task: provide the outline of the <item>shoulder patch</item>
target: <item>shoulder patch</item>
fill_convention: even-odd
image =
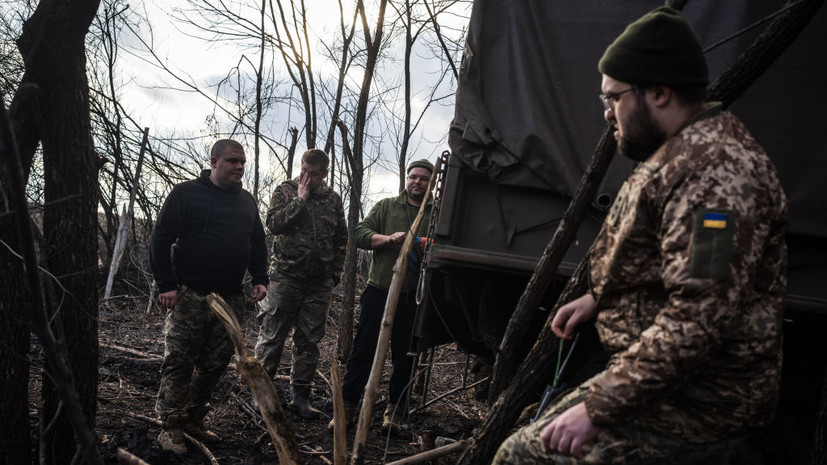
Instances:
[[[729,263],[732,256],[735,221],[735,212],[731,210],[715,209],[702,209],[695,212],[690,269],[691,276],[697,278],[724,279],[729,276]]]

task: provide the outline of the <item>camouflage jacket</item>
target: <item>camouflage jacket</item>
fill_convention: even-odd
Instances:
[[[757,427],[772,419],[777,399],[781,364],[783,301],[786,289],[786,199],[771,161],[738,119],[714,105],[669,140],[646,162],[640,164],[622,187],[604,223],[590,255],[591,291],[598,304],[597,327],[602,343],[612,355],[607,369],[596,377],[585,400],[587,409],[595,425],[608,426],[638,420],[653,428],[686,437],[722,438],[742,434],[750,427]],[[686,421],[681,424],[658,420],[676,415]]]
[[[323,184],[317,192],[311,194],[307,201],[298,196],[298,185],[295,179],[284,182],[274,190],[267,213],[266,225],[273,235],[273,260],[271,272],[271,280],[283,276],[297,279],[315,279],[338,278],[344,263],[348,238],[343,206],[340,196],[331,188]]]

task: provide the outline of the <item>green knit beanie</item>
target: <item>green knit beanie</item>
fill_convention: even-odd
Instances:
[[[432,163],[426,159],[420,159],[410,163],[407,168],[406,173],[409,173],[412,169],[417,167],[426,169],[430,172],[433,172],[434,168]]]
[[[669,7],[663,6],[653,10],[628,26],[625,30],[606,50],[597,67],[601,73],[614,79],[636,85],[706,85],[708,81],[708,70],[706,60],[698,38],[686,18],[678,11]]]

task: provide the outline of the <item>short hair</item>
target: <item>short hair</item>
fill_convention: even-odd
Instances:
[[[328,155],[321,149],[316,148],[312,148],[304,152],[301,158],[301,163],[305,164],[304,163],[315,166],[321,166],[323,170],[327,171],[330,161]]]
[[[214,143],[211,149],[210,156],[212,158],[219,159],[223,157],[224,153],[227,149],[233,149],[238,150],[242,152],[244,151],[243,146],[238,142],[234,140],[230,139],[222,139]]]

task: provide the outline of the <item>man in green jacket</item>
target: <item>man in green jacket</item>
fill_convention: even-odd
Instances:
[[[393,267],[403,243],[422,204],[434,166],[425,159],[411,162],[407,169],[407,187],[399,196],[383,199],[377,203],[355,229],[355,239],[357,247],[373,250],[373,258],[370,269],[368,283],[360,299],[361,309],[358,327],[343,383],[343,396],[348,424],[352,422],[359,401],[369,377],[379,335],[381,322],[393,274]],[[391,335],[392,371],[389,384],[389,397],[383,420],[383,429],[398,433],[404,414],[404,405],[398,405],[410,378],[414,358],[407,355],[411,339],[416,309],[415,292],[416,274],[409,273],[406,277],[398,302]],[[432,202],[430,198],[426,206],[425,216],[414,234],[418,236],[426,236],[428,227]]]
[[[297,179],[285,181],[274,191],[267,214],[267,226],[274,237],[273,250],[274,268],[270,273],[269,298],[260,303],[258,316],[259,332],[255,353],[270,377],[276,376],[286,338],[293,328],[293,345],[291,375],[292,400],[287,408],[305,419],[317,419],[320,412],[310,404],[310,390],[319,357],[318,343],[324,335],[328,309],[333,287],[338,283],[344,262],[348,237],[341,197],[323,182],[328,173],[329,159],[326,153],[319,149],[310,149],[303,154],[301,160],[301,173]]]

